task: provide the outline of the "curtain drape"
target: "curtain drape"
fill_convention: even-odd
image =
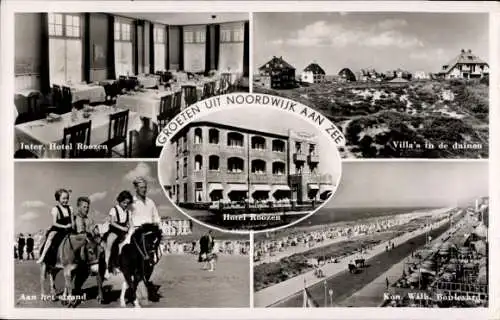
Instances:
[[[41,38],[41,44],[40,48],[41,52],[40,75],[40,88],[42,93],[47,94],[50,92],[51,85],[50,80],[50,64],[49,41],[48,18],[48,13],[40,13],[41,17],[41,24],[40,28]]]

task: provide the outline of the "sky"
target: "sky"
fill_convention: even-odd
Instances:
[[[336,192],[325,207],[356,207],[360,208],[371,207],[383,208],[388,207],[452,207],[469,202],[479,197],[488,196],[488,161],[460,161],[456,162],[442,161],[411,161],[407,160],[399,161],[364,161],[344,162],[342,166],[342,178]]]
[[[416,71],[435,72],[439,71],[442,65],[448,63],[458,55],[462,49],[470,49],[483,60],[489,62],[489,45],[488,41],[489,29],[488,15],[481,13],[410,13],[406,12],[380,13],[376,12],[366,13],[254,13],[253,53],[255,71],[274,56],[281,56],[297,69],[297,73],[313,62],[318,63],[325,71],[327,75],[337,74],[342,68],[347,67],[355,72],[365,68],[374,68],[380,72],[401,68],[412,72]]]
[[[165,196],[157,180],[157,168],[155,162],[122,162],[118,163],[108,162],[24,162],[15,164],[15,197],[14,201],[15,217],[15,232],[35,232],[39,230],[48,228],[51,224],[50,210],[55,204],[54,194],[57,189],[64,188],[72,190],[70,201],[71,207],[76,208],[76,199],[80,196],[88,196],[91,200],[91,217],[97,222],[104,222],[112,206],[116,204],[115,199],[120,191],[127,190],[135,194],[132,182],[137,176],[144,176],[149,180],[148,195],[156,204],[161,216],[168,216],[174,219],[187,219],[184,215],[176,210]]]
[[[297,132],[304,132],[317,134],[318,140],[318,146],[317,151],[319,155],[319,162],[318,169],[321,174],[331,174],[335,183],[340,172],[340,157],[335,149],[335,145],[331,139],[319,131],[317,127],[304,120],[300,116],[287,111],[280,111],[280,109],[261,106],[255,106],[251,108],[243,106],[234,112],[220,111],[209,114],[201,118],[200,121],[209,121],[244,128],[285,135],[288,135],[288,130],[292,129]],[[165,183],[169,181],[175,181],[175,150],[170,144],[167,150],[162,153],[162,165],[160,163],[161,181]],[[172,163],[172,165],[163,165],[163,163]]]

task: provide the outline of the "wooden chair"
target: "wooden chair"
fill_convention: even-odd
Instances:
[[[71,89],[68,87],[63,86],[62,89],[62,104],[60,110],[64,113],[70,112],[72,108],[72,96]]]
[[[85,100],[81,100],[77,101],[72,104],[74,108],[75,107],[77,110],[81,110],[83,109],[85,105],[90,105],[90,100],[86,99]]]
[[[226,94],[230,92],[231,88],[231,74],[229,73],[222,73],[221,75],[219,91],[219,94]]]
[[[174,111],[175,113],[174,103],[174,99],[173,95],[166,95],[161,98],[159,114],[158,113],[157,118],[158,132],[160,132],[171,119],[175,116]]]
[[[60,86],[54,84],[52,87],[52,103],[61,114],[63,99],[62,96],[62,90]]]
[[[202,99],[207,99],[213,96],[212,92],[211,91],[211,86],[210,82],[206,82],[203,87],[203,94]]]
[[[119,76],[117,83],[118,89],[118,90],[121,94],[124,90],[127,91],[128,91],[128,80],[126,76]]]
[[[46,118],[46,112],[50,112],[49,107],[44,107],[41,103],[41,94],[38,92],[32,92],[26,97],[22,95],[16,94],[14,97],[14,103],[18,111],[22,111],[18,115],[14,124],[18,124]]]
[[[114,82],[112,83],[108,83],[103,86],[105,91],[106,96],[105,103],[107,105],[113,105],[116,103],[116,99],[119,94],[120,90],[118,86],[118,82]]]
[[[107,150],[106,157],[111,157],[113,152],[113,148],[121,144],[124,144],[124,152],[123,156],[128,157],[130,156],[128,148],[128,144],[127,135],[128,130],[129,110],[125,110],[110,115],[109,118],[108,136],[108,140],[100,145],[106,146]]]
[[[174,103],[173,101],[174,107],[175,109],[180,111],[182,108],[182,91],[176,91],[174,94]]]
[[[187,107],[194,104],[198,101],[197,94],[197,90],[196,86],[190,85],[185,85],[181,87],[182,93],[184,96],[184,98],[186,106]]]
[[[75,125],[71,127],[64,128],[63,138],[62,143],[63,147],[68,147],[71,150],[65,150],[65,148],[62,151],[62,158],[66,158],[67,155],[70,158],[83,158],[88,157],[89,154],[90,153],[77,147],[80,146],[90,146],[91,128],[91,121],[90,121]]]

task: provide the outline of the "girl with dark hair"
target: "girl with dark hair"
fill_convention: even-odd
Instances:
[[[51,213],[53,222],[52,225],[47,232],[45,242],[42,247],[43,249],[37,262],[38,263],[42,263],[44,260],[47,253],[51,246],[54,239],[57,234],[57,239],[62,239],[66,234],[70,233],[73,225],[72,209],[69,205],[70,192],[65,189],[58,189],[55,193],[56,206],[52,208]]]
[[[133,195],[127,190],[120,192],[116,199],[117,203],[109,212],[110,218],[109,232],[107,237],[105,255],[107,268],[106,269],[105,277],[108,278],[112,270],[110,270],[110,259],[113,247],[116,241],[120,243],[128,232],[130,227],[130,215],[129,206],[133,201]]]

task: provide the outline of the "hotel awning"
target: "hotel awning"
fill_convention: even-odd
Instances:
[[[221,183],[209,183],[208,188],[208,190],[209,194],[214,191],[217,190],[224,190],[224,189]]]
[[[289,186],[287,185],[273,185],[271,189],[271,193],[273,193],[273,194],[277,191],[289,191],[291,190]]]
[[[248,186],[245,184],[228,184],[228,192],[237,191],[248,191]]]
[[[308,184],[308,189],[311,190],[319,190],[319,185],[317,184]]]
[[[251,191],[252,193],[258,191],[264,191],[268,192],[272,190],[271,189],[270,185],[264,184],[254,184],[256,185],[251,185]]]
[[[333,192],[333,185],[327,184],[321,184],[319,190],[320,188],[320,193],[329,192]]]

